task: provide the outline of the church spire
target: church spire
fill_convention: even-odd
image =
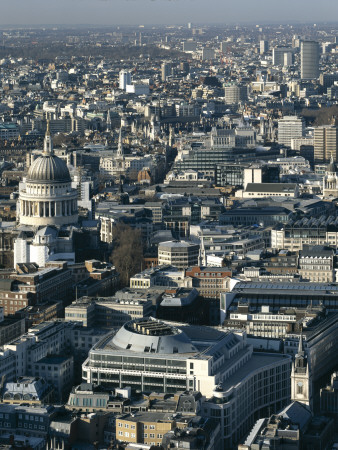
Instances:
[[[48,155],[52,155],[53,153],[53,144],[50,131],[50,122],[51,121],[47,120],[47,125],[46,132],[44,140],[44,154]]]
[[[205,266],[206,264],[206,256],[204,244],[204,239],[203,232],[201,236],[201,241],[199,253],[199,256],[198,260],[199,266]]]
[[[303,356],[304,354],[303,344],[303,340],[302,329],[301,332],[299,339],[299,342],[297,356]]]

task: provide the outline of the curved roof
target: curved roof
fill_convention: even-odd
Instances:
[[[36,159],[32,164],[28,172],[27,177],[27,182],[71,182],[69,171],[65,162],[53,154],[43,154]]]
[[[152,353],[163,354],[175,354],[194,353],[199,351],[184,332],[177,328],[157,320],[151,318],[136,320],[124,324],[112,339],[112,344],[121,349],[126,349],[132,352]]]

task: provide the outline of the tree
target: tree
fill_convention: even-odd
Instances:
[[[142,239],[140,230],[135,229],[125,224],[121,223],[115,226],[113,230],[113,250],[110,258],[120,275],[120,282],[123,287],[128,286],[130,278],[142,269],[143,255],[143,250]]]

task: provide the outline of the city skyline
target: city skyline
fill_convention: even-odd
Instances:
[[[244,0],[240,3],[233,1],[212,0],[211,8],[202,0],[92,0],[60,0],[56,3],[51,2],[47,4],[41,0],[16,0],[11,3],[7,3],[2,10],[0,26],[17,25],[33,26],[38,25],[75,25],[86,24],[101,25],[180,24],[187,22],[204,23],[282,23],[310,23],[331,22],[334,15],[338,13],[338,4],[333,4],[331,0],[324,0],[320,2],[300,0],[296,3],[290,0],[284,0],[282,9],[277,1],[260,0],[259,5],[249,0]],[[220,17],[224,14],[224,18]]]

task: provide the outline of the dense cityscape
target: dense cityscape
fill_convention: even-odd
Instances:
[[[329,450],[338,448],[338,122],[338,23],[208,25],[189,23],[179,25],[101,26],[0,26],[0,449],[239,450]]]

